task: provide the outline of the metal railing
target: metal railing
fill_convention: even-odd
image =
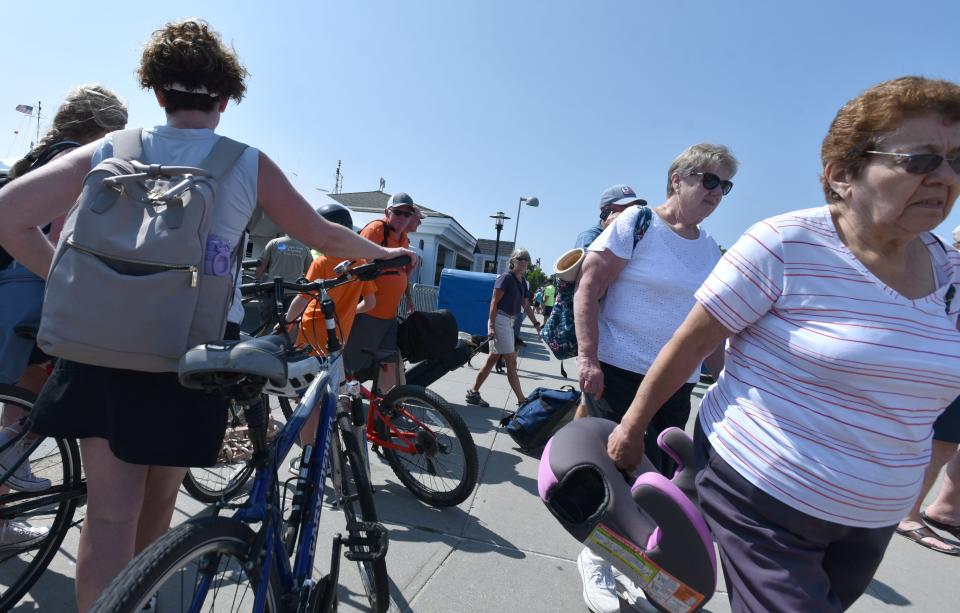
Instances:
[[[433,312],[437,310],[438,304],[438,294],[439,288],[436,286],[414,283],[412,286],[412,295],[414,306],[414,311]],[[404,315],[407,311],[406,298],[404,295],[399,308],[399,312]]]

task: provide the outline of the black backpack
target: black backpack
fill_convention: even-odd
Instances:
[[[60,152],[79,147],[80,143],[65,140],[53,144],[44,149],[33,162],[29,165],[27,173],[46,164]],[[0,245],[0,269],[4,269],[10,265],[13,260],[12,256],[4,249]],[[7,184],[15,180],[7,174],[0,177],[0,190]],[[50,228],[49,224],[43,228],[44,235],[48,233]]]

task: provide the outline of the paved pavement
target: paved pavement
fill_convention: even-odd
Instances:
[[[451,373],[430,387],[461,412],[479,448],[480,484],[470,498],[457,508],[436,509],[420,503],[400,484],[387,465],[374,459],[372,468],[378,512],[391,534],[387,562],[395,611],[444,612],[585,612],[575,558],[582,547],[563,531],[538,499],[536,481],[538,458],[520,452],[497,425],[503,409],[515,406],[505,376],[492,374],[481,391],[493,406],[485,409],[463,404],[464,390],[472,383],[483,356],[475,357],[472,364]],[[858,613],[898,611],[943,612],[960,611],[960,559],[926,550],[896,535],[868,591],[850,610]],[[77,531],[73,529],[53,565],[16,611],[73,611],[73,581]],[[576,383],[561,377],[559,364],[536,339],[530,327],[523,328],[528,345],[520,351],[520,375],[524,390]],[[341,575],[340,612],[366,611],[355,567],[344,560]],[[318,550],[318,568],[328,563],[324,547],[332,533],[343,528],[340,513],[324,513]],[[174,521],[178,523],[204,510],[183,492],[179,499]],[[730,611],[720,579],[720,590],[706,608],[717,613]],[[564,363],[571,377],[577,376],[573,359]],[[703,390],[695,391],[695,402]]]

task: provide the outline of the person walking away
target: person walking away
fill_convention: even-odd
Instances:
[[[113,92],[97,84],[85,84],[71,90],[56,112],[50,129],[26,156],[14,164],[10,170],[11,180],[16,179],[75,148],[103,137],[106,133],[124,128],[127,120],[127,107]],[[6,377],[0,383],[14,384],[37,395],[46,381],[51,358],[38,349],[35,342],[18,338],[15,327],[21,323],[39,323],[40,311],[37,303],[37,309],[29,315],[29,321],[11,322],[0,331],[0,348],[3,352]],[[0,552],[5,553],[24,549],[42,540],[47,534],[47,528],[30,526],[26,521],[0,520]],[[0,489],[1,494],[9,489],[32,492],[50,488],[50,480],[34,475],[29,461],[24,461]],[[18,434],[26,413],[17,407],[5,404],[1,420],[0,443]],[[0,473],[5,473],[25,452],[36,438],[29,435],[0,455]],[[0,280],[9,277],[34,279],[38,285],[42,280],[4,253],[0,268]],[[64,218],[61,216],[42,230],[52,245],[58,241]],[[2,300],[20,301],[29,299],[23,296],[9,295],[4,291]],[[10,284],[11,290],[23,284]],[[15,359],[18,364],[6,364]]]
[[[696,304],[650,368],[627,413],[608,439],[608,454],[622,470],[636,466],[644,454],[644,432],[656,412],[717,345],[727,339],[725,367],[701,401],[693,439],[700,471],[696,480],[700,506],[718,546],[732,611],[843,611],[865,592],[899,523],[915,504],[930,457],[933,423],[960,393],[960,301],[955,297],[960,280],[960,253],[943,245],[931,231],[947,218],[960,192],[960,84],[919,77],[904,77],[876,84],[841,107],[821,144],[824,206],[782,214],[757,223],[729,249],[696,294]]]
[[[553,279],[549,279],[545,288],[544,289],[544,301],[543,312],[544,320],[548,319],[552,310],[555,305],[556,295],[556,288]]]
[[[301,243],[287,235],[269,240],[261,256],[261,262],[254,272],[254,277],[259,280],[263,279],[265,275],[269,279],[279,277],[288,282],[293,282],[305,275],[313,259],[312,251]],[[260,300],[261,325],[270,320],[274,306],[270,300]]]
[[[525,400],[518,377],[513,323],[516,316],[523,310],[530,318],[539,334],[540,324],[529,305],[529,291],[525,275],[530,263],[530,254],[524,249],[515,249],[510,258],[509,270],[499,275],[495,283],[489,311],[488,333],[491,340],[491,347],[488,357],[478,373],[473,387],[466,391],[466,404],[488,407],[489,403],[482,398],[479,391],[500,356],[504,358],[508,380],[519,404]]]
[[[330,298],[334,301],[339,332],[342,344],[348,341],[356,315],[370,311],[376,304],[376,281],[362,281],[342,285],[328,291]],[[300,320],[299,328],[291,331],[291,337],[295,334],[300,344],[308,344],[318,356],[326,353],[327,335],[324,317],[318,301],[307,295],[301,294],[293,299],[285,315],[286,324],[293,329],[299,316]],[[306,275],[308,282],[336,278],[335,268],[347,259],[322,255],[313,261]],[[352,229],[352,216],[349,209],[337,203],[327,203],[316,210],[327,221]],[[314,411],[306,421],[300,435],[301,444],[306,444],[314,440],[320,412]],[[364,261],[356,261],[353,265],[362,265]]]
[[[544,289],[541,285],[537,290],[534,295],[534,313],[538,315],[542,312],[542,304]]]
[[[960,396],[937,418],[933,426],[933,438],[930,463],[926,467],[920,492],[913,506],[908,513],[897,525],[896,533],[932,550],[954,556],[960,555],[960,548],[941,539],[930,527],[946,532],[956,539],[960,539]],[[934,502],[921,512],[921,506],[944,466],[946,466],[943,483]]]
[[[687,148],[671,162],[667,171],[666,201],[651,210],[636,206],[628,207],[591,245],[584,261],[574,299],[575,324],[578,346],[579,382],[591,415],[619,422],[655,358],[694,303],[694,293],[721,257],[720,247],[700,224],[717,209],[731,189],[739,163],[725,146],[701,143]],[[674,462],[662,454],[655,442],[659,433],[670,427],[684,427],[691,409],[690,395],[698,376],[693,368],[683,373],[684,385],[664,401],[655,421],[647,429],[647,455],[655,467],[665,475],[672,475]],[[612,567],[585,547],[577,561],[584,585],[583,598],[595,613],[619,610],[613,587]],[[718,342],[708,366],[715,374],[721,368],[722,356]],[[645,214],[651,215],[645,233],[641,234]]]
[[[395,274],[381,276],[377,281],[376,304],[371,310],[357,316],[344,352],[344,362],[347,372],[356,372],[370,367],[374,359],[363,351],[364,349],[390,351],[397,350],[397,319],[400,302],[406,293],[408,314],[414,307],[408,284],[408,275],[414,266],[409,266]],[[420,213],[411,196],[404,192],[397,192],[388,199],[383,218],[369,223],[361,231],[360,235],[373,243],[392,248],[409,248],[408,230],[420,223]],[[385,394],[399,382],[396,363],[384,364],[377,375],[381,393]]]
[[[61,358],[36,401],[32,414],[36,435],[80,439],[88,492],[87,511],[80,537],[76,570],[77,609],[87,612],[103,590],[130,559],[168,530],[179,487],[188,466],[214,466],[227,424],[228,402],[223,395],[180,387],[176,372],[148,372],[94,365]],[[214,132],[231,99],[238,102],[244,97],[246,72],[233,50],[202,20],[184,20],[166,24],[154,33],[143,49],[137,74],[140,86],[151,91],[167,117],[164,125],[139,131],[143,163],[196,166],[206,159],[221,138]],[[233,276],[245,230],[258,204],[279,227],[307,245],[332,256],[369,259],[414,255],[406,249],[382,247],[320,217],[267,155],[247,146],[230,172],[221,176],[207,243],[229,254],[232,265],[204,267],[196,276]],[[114,153],[115,138],[129,139],[131,132],[116,132],[75,150],[0,189],[0,243],[24,266],[43,278],[51,268],[53,248],[37,228],[65,214],[80,195],[89,170]],[[244,310],[235,285],[224,336],[237,338]],[[61,290],[102,302],[99,286],[71,285],[63,277]],[[170,322],[171,332],[180,333],[187,322]],[[78,312],[76,318],[104,317],[102,313]],[[129,337],[141,335],[129,322]],[[183,309],[168,299],[170,309]],[[124,305],[123,296],[111,297]],[[113,325],[125,325],[119,316]]]

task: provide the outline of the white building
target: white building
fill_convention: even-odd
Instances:
[[[499,267],[494,267],[494,252],[496,248],[496,241],[492,239],[478,239],[476,246],[472,270],[476,272],[485,272],[498,274],[507,270],[509,266],[509,259],[514,247],[514,243],[510,241],[505,241],[501,240],[499,243]]]

